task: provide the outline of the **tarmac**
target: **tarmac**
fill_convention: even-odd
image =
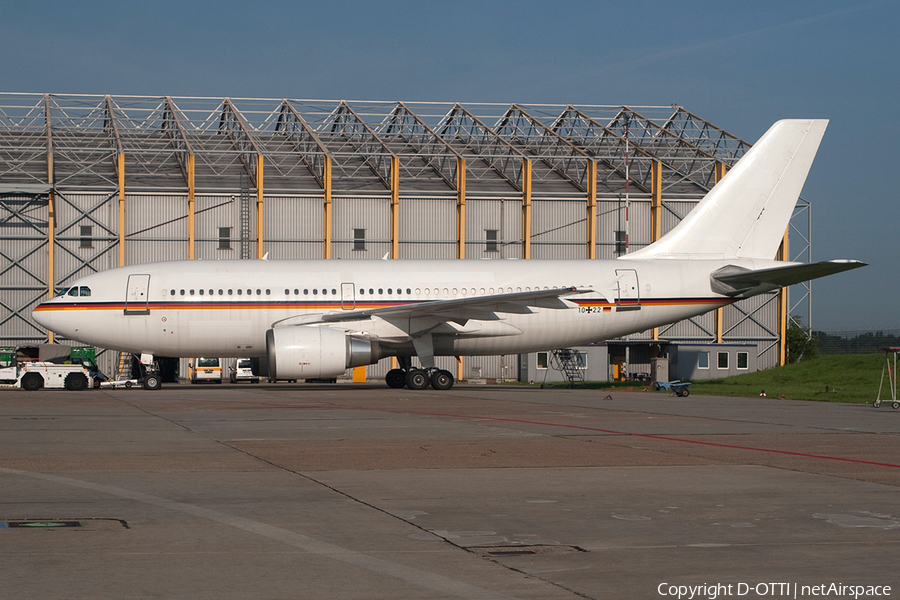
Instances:
[[[466,385],[445,392],[388,389],[383,383],[316,385],[284,384],[164,385],[161,390],[24,391],[0,389],[0,597],[19,600],[56,598],[327,599],[534,599],[890,597],[900,595],[896,554],[900,547],[900,409],[767,398],[674,397],[663,393]]]

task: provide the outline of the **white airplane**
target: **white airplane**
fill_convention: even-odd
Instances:
[[[283,379],[335,377],[351,367],[373,364],[385,357],[397,356],[399,366],[385,376],[390,387],[449,389],[454,376],[435,367],[434,356],[520,354],[605,340],[682,320],[748,297],[803,281],[864,266],[860,261],[839,260],[807,264],[773,260],[827,125],[827,120],[785,120],[777,122],[674,229],[655,243],[615,260],[423,260],[343,261],[333,260],[177,261],[123,267],[82,277],[33,310],[33,318],[47,329],[87,344],[140,354],[144,364],[152,365],[152,355],[175,357],[210,356],[267,357],[271,376]],[[143,382],[148,389],[159,388],[160,378],[151,366]],[[411,367],[411,356],[418,356],[422,368]]]

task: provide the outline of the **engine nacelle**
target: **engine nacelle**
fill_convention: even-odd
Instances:
[[[266,338],[269,377],[273,379],[295,379],[335,377],[344,373],[347,368],[377,363],[382,356],[380,344],[367,339],[352,336],[343,331],[323,327],[303,326],[286,326],[267,330]]]

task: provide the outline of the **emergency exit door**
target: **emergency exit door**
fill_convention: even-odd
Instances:
[[[128,276],[124,314],[129,315],[145,315],[150,313],[149,306],[149,288],[150,274],[133,274]]]

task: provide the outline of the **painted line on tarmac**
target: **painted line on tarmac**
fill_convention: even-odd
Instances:
[[[511,596],[493,592],[444,576],[374,557],[308,536],[264,523],[191,504],[169,500],[161,497],[118,487],[49,474],[29,472],[0,467],[0,473],[24,476],[63,485],[95,491],[195,516],[223,524],[301,549],[316,555],[340,561],[380,574],[396,578],[417,586],[437,592],[442,595],[452,595],[460,598],[476,600],[516,600]]]
[[[629,436],[707,446],[778,454],[802,457],[845,462],[893,468],[900,468],[900,464],[887,463],[835,456],[813,454],[783,450],[736,445],[680,438],[650,434],[646,434],[575,425],[495,417],[430,412],[408,411],[399,411],[387,409],[374,409],[390,413],[465,419],[502,422],[564,428],[626,436]]]

